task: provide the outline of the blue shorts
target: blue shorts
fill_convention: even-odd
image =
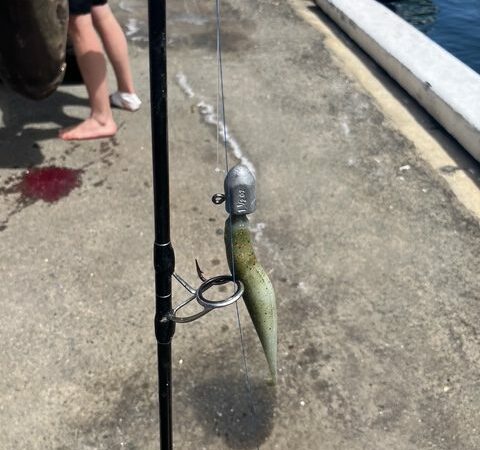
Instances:
[[[106,4],[108,0],[69,0],[69,11],[70,15],[76,15],[89,14],[91,10],[92,6],[98,6]]]

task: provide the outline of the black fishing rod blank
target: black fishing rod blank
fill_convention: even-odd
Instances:
[[[148,0],[149,45],[152,146],[153,176],[155,241],[154,247],[155,288],[156,294],[155,333],[157,341],[158,370],[160,450],[172,450],[173,444],[172,431],[171,342],[175,329],[175,323],[168,318],[172,307],[171,291],[172,279],[175,263],[174,252],[170,240],[169,168],[168,144],[167,73],[166,36],[166,0]]]

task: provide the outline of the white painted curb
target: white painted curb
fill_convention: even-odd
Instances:
[[[315,0],[316,4],[408,92],[452,135],[480,162],[480,75],[474,71],[387,8],[373,0]]]

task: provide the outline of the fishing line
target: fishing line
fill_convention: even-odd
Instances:
[[[227,131],[225,113],[224,82],[223,77],[222,50],[221,47],[221,23],[220,0],[216,0],[216,23],[217,45],[217,170],[219,167],[219,133],[220,121],[222,121],[223,129],[223,134],[225,161],[225,168],[227,174],[229,170]],[[245,376],[245,382],[253,419],[255,424],[257,423],[257,415],[252,392],[248,368],[245,345],[243,330],[240,317],[238,302],[235,302],[236,314],[237,322],[239,330],[240,340]],[[228,219],[230,222],[230,236],[229,236],[231,252],[231,262],[233,283],[236,283],[235,271],[235,267],[233,247],[233,236],[232,215],[230,214]],[[219,107],[221,103],[221,118],[219,114]],[[229,196],[226,191],[227,201],[229,201]],[[259,450],[258,441],[255,447]]]
[[[221,30],[220,7],[220,0],[216,0],[216,31],[217,53],[217,163],[218,161],[219,135],[220,135],[220,123],[223,127],[223,136],[225,160],[225,170],[227,174],[229,170],[228,158],[227,143],[226,121],[225,116],[224,86],[223,79],[222,51],[221,49]],[[221,114],[220,111],[220,101],[221,103]]]

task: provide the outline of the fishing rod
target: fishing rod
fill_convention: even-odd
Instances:
[[[156,306],[154,324],[157,343],[158,371],[160,446],[161,450],[172,450],[172,401],[171,378],[171,341],[175,331],[175,322],[168,320],[162,320],[171,308],[172,302],[171,295],[172,277],[175,265],[174,251],[170,241],[169,180],[168,135],[166,34],[166,0],[148,0],[149,48],[150,71],[151,119],[154,210],[154,229],[155,237],[153,254],[155,274],[155,302]]]
[[[216,206],[225,203],[225,210],[229,215],[225,223],[225,248],[231,275],[222,275],[206,278],[196,261],[197,274],[201,282],[198,288],[193,287],[175,272],[175,257],[170,238],[168,107],[167,84],[167,55],[166,0],[148,0],[152,149],[154,205],[154,223],[155,237],[153,254],[155,274],[155,299],[156,306],[154,323],[157,342],[160,450],[173,450],[172,417],[172,343],[176,323],[187,323],[198,319],[213,310],[231,305],[243,297],[264,350],[274,385],[276,381],[277,334],[275,297],[272,285],[265,271],[256,259],[248,226],[247,214],[254,212],[256,207],[255,178],[246,166],[238,165],[229,170],[228,165],[222,70],[221,66],[219,0],[216,0],[219,78],[221,89],[223,128],[223,139],[225,146],[226,176],[224,182],[224,194],[214,194],[212,201]],[[219,300],[212,300],[206,297],[206,292],[213,287],[234,283],[234,292],[229,296]],[[188,298],[172,309],[172,277],[189,292]],[[183,317],[181,310],[194,301],[198,303],[200,311]],[[237,316],[241,335],[239,312],[237,306]]]

